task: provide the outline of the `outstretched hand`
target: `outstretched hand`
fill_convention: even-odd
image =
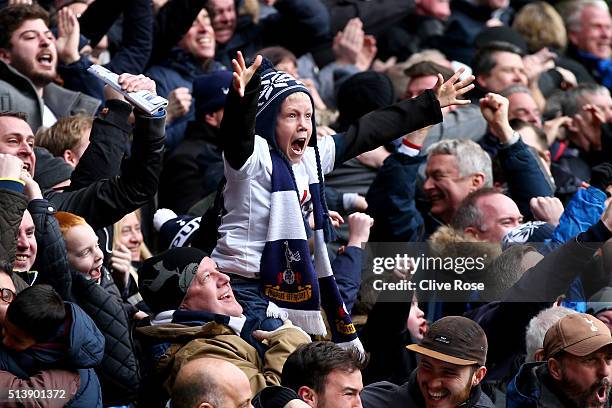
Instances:
[[[64,7],[59,11],[57,16],[58,32],[58,36],[56,42],[56,47],[58,56],[61,62],[67,65],[75,62],[80,59],[79,49],[80,27],[79,22],[76,16],[69,7]]]
[[[262,60],[262,56],[258,54],[255,60],[251,66],[247,68],[242,52],[238,51],[236,59],[232,59],[233,75],[233,85],[234,89],[238,92],[241,97],[243,97],[247,85],[261,64]]]
[[[470,100],[457,99],[474,88],[473,82],[475,78],[472,74],[467,78],[463,80],[459,80],[460,76],[466,70],[463,68],[459,68],[449,80],[445,82],[441,74],[438,74],[438,80],[433,89],[438,99],[441,108],[442,108],[452,105],[462,105],[469,104]]]

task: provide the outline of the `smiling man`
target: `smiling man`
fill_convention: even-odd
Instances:
[[[36,130],[41,126],[49,127],[60,117],[83,113],[87,115],[93,115],[100,104],[98,100],[83,94],[65,89],[52,82],[57,75],[57,65],[61,55],[65,54],[64,46],[59,54],[56,40],[49,28],[49,17],[47,12],[38,5],[16,5],[0,9],[0,25],[3,29],[0,35],[0,97],[0,111],[16,111],[27,112],[29,126]]]
[[[420,344],[412,344],[407,347],[420,355],[418,367],[413,371],[408,382],[400,386],[387,382],[374,383],[365,387],[361,394],[364,408],[385,407],[393,408],[398,407],[451,408],[459,407],[472,408],[491,408],[495,405],[481,390],[480,385],[487,372],[485,365],[488,347],[486,335],[481,327],[475,321],[459,316],[449,316],[436,321],[425,335]]]
[[[137,329],[137,333],[146,339],[145,343],[154,345],[152,359],[159,367],[166,365],[165,361],[173,361],[171,370],[166,378],[154,378],[148,389],[155,390],[146,399],[152,403],[168,397],[173,387],[180,387],[180,373],[189,363],[202,357],[217,358],[234,364],[247,375],[253,395],[266,386],[279,384],[283,365],[287,358],[299,345],[310,342],[309,336],[288,322],[275,331],[263,331],[257,323],[243,314],[243,307],[236,301],[228,276],[218,270],[213,260],[194,248],[174,248],[162,254],[147,260],[140,272],[143,297],[157,313],[160,309],[177,308],[163,313],[158,313],[152,323],[162,323]],[[177,294],[186,291],[182,301],[175,303]],[[260,345],[260,340],[267,340],[266,347]],[[171,318],[171,324],[167,324],[164,315]],[[199,263],[194,262],[201,257]]]
[[[612,21],[607,3],[602,0],[587,0],[583,1],[570,2],[562,14],[567,30],[569,43],[568,50],[568,56],[578,61],[586,68],[596,81],[608,87],[612,84],[612,72],[609,67],[609,62],[611,57]]]
[[[612,337],[608,328],[603,322],[588,314],[576,313],[562,318],[547,331],[544,339],[543,348],[544,362],[525,363],[508,387],[507,406],[519,408],[540,406],[601,408],[610,406],[610,386],[612,382]]]
[[[37,243],[35,237],[35,227],[33,219],[29,211],[26,209],[19,228],[15,261],[13,265],[13,271],[20,272],[26,272],[30,270],[35,260],[37,252]]]
[[[483,187],[491,187],[493,181],[491,159],[483,149],[474,142],[469,140],[444,140],[430,146],[426,169],[426,178],[423,188],[431,204],[430,213],[446,223],[450,222],[460,204],[467,195]]]
[[[457,211],[451,223],[453,228],[471,235],[479,240],[495,243],[499,243],[502,239],[509,231],[518,226],[523,222],[523,218],[516,204],[512,199],[492,188],[484,188],[470,193],[463,201]]]
[[[158,93],[169,100],[166,134],[166,146],[172,151],[183,139],[186,131],[188,122],[195,120],[195,106],[192,93],[194,81],[203,75],[210,74],[222,69],[221,65],[213,61],[215,54],[215,35],[209,14],[206,9],[201,9],[193,21],[191,27],[187,30],[166,59],[158,62],[148,68],[147,73],[156,83]]]
[[[283,367],[281,381],[282,385],[292,389],[312,408],[361,408],[362,404],[359,394],[363,388],[361,371],[365,365],[360,353],[355,349],[344,349],[331,342],[321,341],[303,345],[297,348],[287,359]]]

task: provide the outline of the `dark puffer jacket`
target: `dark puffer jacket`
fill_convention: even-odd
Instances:
[[[35,282],[38,284],[42,283],[51,285],[62,298],[67,301],[73,301],[70,275],[66,272],[69,268],[64,241],[60,231],[58,222],[53,215],[55,211],[54,207],[45,199],[38,199],[30,201],[28,207],[35,225],[35,238],[38,246],[38,250],[35,262],[31,270],[37,270],[39,274]]]
[[[128,318],[124,310],[122,301],[92,280],[87,280],[84,276],[73,272],[73,295],[77,302],[94,321],[103,333],[106,342],[104,359],[97,370],[102,385],[104,405],[121,405],[126,404],[135,399],[140,383],[140,378],[138,364],[134,351],[134,346]]]
[[[27,207],[27,199],[23,194],[24,186],[19,182],[12,180],[0,180],[0,267],[9,272],[12,267],[15,258],[17,243],[17,237],[19,228],[24,212]],[[29,286],[17,274],[12,273],[11,277],[17,293]]]
[[[45,200],[34,200],[30,206],[34,216],[37,231],[36,238],[39,245],[37,259],[50,263],[40,270],[39,278],[49,276],[47,283],[63,289],[70,288],[69,296],[91,317],[104,336],[106,342],[103,361],[96,370],[102,386],[105,405],[123,405],[132,400],[138,389],[140,380],[138,364],[135,356],[129,321],[124,305],[118,291],[106,269],[104,269],[104,285],[100,285],[78,273],[70,270],[67,260],[66,246],[59,229],[59,224],[53,215],[56,210]]]
[[[27,207],[27,198],[21,193],[23,186],[16,182],[4,180],[0,182],[0,265],[5,264],[12,265],[15,259],[17,234],[24,212]]]

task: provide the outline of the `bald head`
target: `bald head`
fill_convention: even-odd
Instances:
[[[172,407],[177,408],[199,408],[214,407],[218,408],[231,407],[250,407],[251,391],[248,378],[237,366],[224,360],[212,358],[201,358],[189,362],[182,367],[178,373],[172,391]]]

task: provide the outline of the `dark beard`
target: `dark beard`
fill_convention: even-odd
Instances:
[[[470,398],[471,390],[472,392],[471,375],[469,380],[462,392],[458,394],[452,398],[453,405],[454,405],[458,406],[462,404]]]
[[[610,385],[608,378],[604,378],[593,384],[586,390],[581,390],[577,384],[572,381],[568,381],[564,371],[563,374],[564,379],[562,380],[560,389],[564,390],[566,397],[574,402],[577,407],[597,407],[602,406],[595,402],[597,401],[595,396],[599,388],[605,385]],[[610,389],[608,389],[605,402],[604,402],[603,406],[607,406],[610,394]]]
[[[460,406],[470,398],[470,395],[472,390],[472,386],[471,381],[468,381],[463,390],[458,393],[454,395],[449,396],[449,402],[454,406]],[[424,400],[426,400],[425,396],[423,396]],[[471,375],[470,378],[471,380]]]
[[[21,58],[22,57],[13,55],[11,61],[11,66],[23,75],[27,77],[33,83],[35,87],[43,87],[47,85],[52,82],[56,75],[56,70],[50,71],[40,72],[35,69],[32,62]]]

